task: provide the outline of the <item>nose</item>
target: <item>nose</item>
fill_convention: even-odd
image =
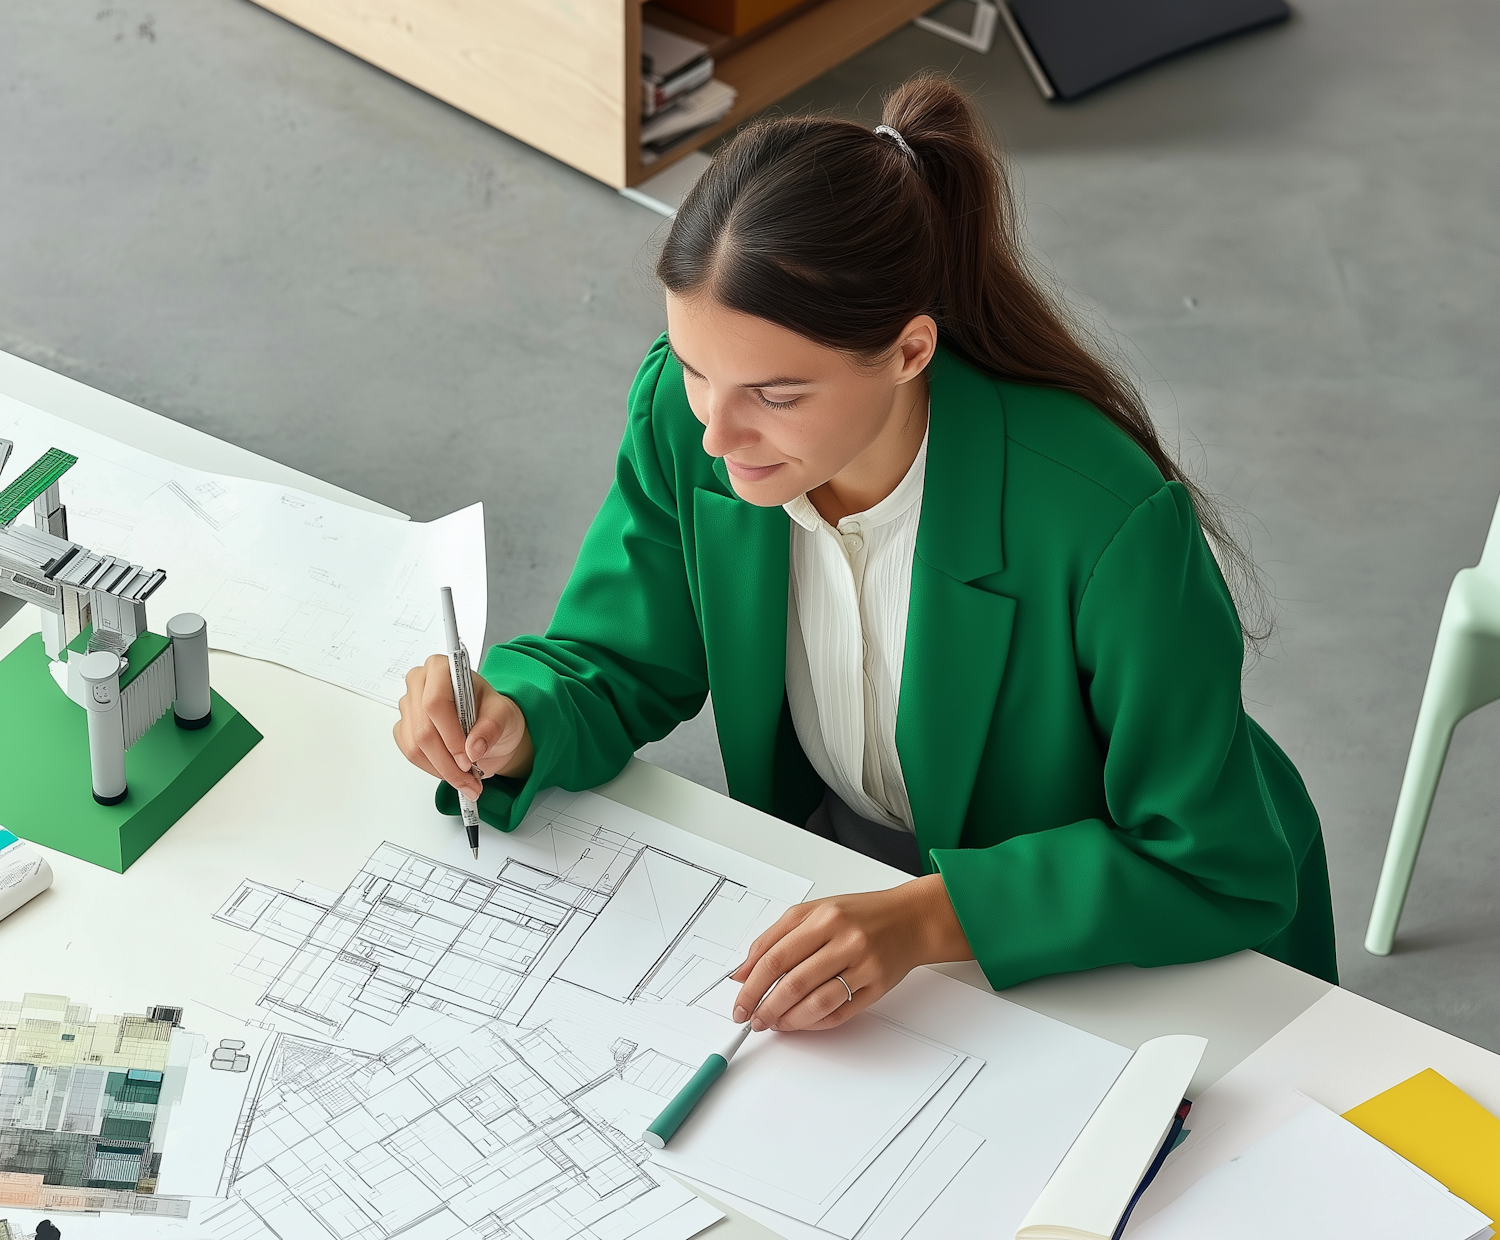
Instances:
[[[703,446],[706,453],[714,457],[722,457],[736,450],[750,445],[756,439],[749,427],[740,422],[735,415],[732,394],[726,398],[710,391],[697,411],[704,425]]]

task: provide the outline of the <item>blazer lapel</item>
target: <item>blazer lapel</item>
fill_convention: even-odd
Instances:
[[[782,508],[761,508],[730,495],[701,488],[694,490],[695,557],[700,594],[701,621],[716,722],[729,790],[735,798],[770,813],[772,808],[775,743],[784,697],[789,555],[789,519]],[[715,472],[729,485],[720,461],[715,461]]]
[[[1001,523],[1005,444],[1004,410],[994,383],[940,348],[929,375],[931,405],[926,472],[911,591],[896,738],[924,867],[931,871],[928,849],[958,847],[974,784],[986,744],[1009,651],[1016,601],[972,583],[1001,571],[1004,565]]]

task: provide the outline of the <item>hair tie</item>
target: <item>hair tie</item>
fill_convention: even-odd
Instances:
[[[898,131],[894,128],[885,124],[881,124],[872,131],[876,134],[886,134],[893,138],[904,154],[911,160],[914,165],[918,162],[914,152]]]

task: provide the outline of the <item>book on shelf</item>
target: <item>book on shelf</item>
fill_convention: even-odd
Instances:
[[[718,121],[732,108],[737,94],[734,88],[716,79],[711,80],[681,96],[668,108],[643,123],[640,136],[644,162],[651,163],[661,148],[678,140],[687,134]]]
[[[714,66],[707,44],[643,23],[641,44],[642,96],[641,114],[643,119],[649,119],[670,106],[685,94],[704,85],[712,78]]]

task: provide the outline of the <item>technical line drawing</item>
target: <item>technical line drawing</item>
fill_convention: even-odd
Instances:
[[[214,919],[258,936],[236,971],[267,982],[258,1005],[328,1037],[337,1037],[358,1013],[390,1026],[411,1005],[521,1025],[548,984],[563,982],[617,1001],[691,1003],[723,976],[724,966],[772,902],[713,871],[601,827],[553,821],[554,853],[560,872],[548,872],[509,858],[493,880],[383,842],[339,896],[302,888],[289,893],[248,879],[221,906]]]
[[[789,904],[671,850],[692,848],[692,837],[596,797],[564,796],[538,804],[517,831],[503,839],[504,855],[490,878],[474,872],[471,862],[441,862],[387,842],[378,847],[340,894],[301,884],[289,891],[246,879],[214,914],[216,920],[256,936],[233,971],[264,986],[257,1005],[302,1030],[337,1039],[357,1016],[389,1026],[412,1007],[522,1025],[547,988],[562,985],[623,1003],[698,1005],[725,1016],[723,997],[707,998],[745,953],[752,938]],[[627,823],[661,841],[661,847],[604,821]]]
[[[253,937],[232,972],[257,984],[267,1041],[252,1070],[216,1191],[227,1198],[206,1223],[217,1240],[291,1240],[321,1234],[351,1240],[686,1240],[720,1216],[681,1185],[653,1173],[636,1135],[691,1075],[705,1040],[719,1038],[728,1014],[703,1001],[765,926],[808,889],[808,882],[601,797],[552,791],[541,797],[515,832],[486,839],[477,862],[457,834],[454,855],[436,859],[390,842],[380,844],[341,891],[242,881],[214,918]]]
[[[590,1105],[599,1093],[674,1090],[692,1072],[690,1067],[628,1043],[617,1050],[615,1067],[592,1077],[546,1025],[520,1034],[492,1022],[481,1027],[450,1019],[437,1026],[438,1038],[407,1036],[377,1054],[282,1033],[269,1043],[236,1129],[219,1190],[226,1199],[199,1220],[219,1240],[295,1240],[316,1234],[343,1240],[385,1240],[396,1235],[432,1240],[619,1240],[692,1236],[720,1215],[670,1179],[658,1180],[646,1165],[646,1152]]]

